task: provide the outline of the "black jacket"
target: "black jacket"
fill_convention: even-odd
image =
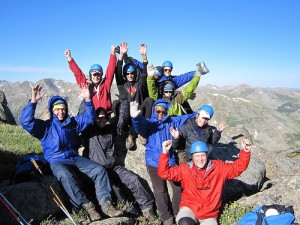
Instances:
[[[195,117],[192,118],[188,119],[184,125],[179,129],[179,136],[177,140],[173,138],[173,148],[178,150],[183,149],[186,153],[186,154],[190,160],[192,158],[191,157],[189,153],[190,146],[196,141],[202,141],[208,144],[215,144],[220,140],[221,136],[221,132],[217,130],[215,126],[205,125],[204,127],[200,128],[197,124],[195,120]]]

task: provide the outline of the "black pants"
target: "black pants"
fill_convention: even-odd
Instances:
[[[108,169],[108,174],[112,184],[119,186],[121,185],[121,189],[125,190],[127,189],[130,193],[129,192],[130,196],[132,194],[135,200],[139,205],[141,210],[143,210],[153,206],[154,201],[153,198],[153,194],[148,184],[145,180],[144,182],[141,177],[140,177],[132,171],[127,169],[127,168],[121,166],[117,166],[112,169]],[[129,195],[124,197],[128,199]],[[122,189],[122,186],[126,187]]]
[[[173,192],[172,203],[171,202],[168,192],[166,180],[164,180],[158,176],[157,172],[157,168],[152,166],[146,165],[148,173],[149,174],[151,179],[154,192],[155,199],[156,205],[162,219],[166,220],[177,215],[179,210],[179,206],[181,199],[181,188],[180,183],[174,182],[169,181],[170,184]]]

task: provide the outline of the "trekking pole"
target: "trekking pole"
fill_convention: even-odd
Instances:
[[[31,161],[35,168],[37,169],[44,179],[46,183],[50,189],[52,193],[52,197],[55,202],[58,206],[70,220],[74,225],[76,225],[75,221],[73,219],[64,205],[61,200],[56,193],[53,188],[48,182],[40,168],[37,162],[32,157]]]
[[[0,195],[0,200],[9,211],[21,225],[30,225],[21,215],[12,205],[5,197],[1,192]]]

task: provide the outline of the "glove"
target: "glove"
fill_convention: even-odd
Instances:
[[[140,114],[141,110],[138,110],[138,103],[136,101],[132,101],[131,103],[130,101],[130,116],[133,118],[135,118]]]
[[[155,69],[154,71],[153,64],[151,63],[147,65],[147,72],[148,76],[153,76],[155,73]]]

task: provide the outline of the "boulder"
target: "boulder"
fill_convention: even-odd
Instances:
[[[4,92],[0,90],[0,123],[5,123],[13,125],[16,125],[16,122],[13,116],[13,115],[7,105],[7,101]]]

